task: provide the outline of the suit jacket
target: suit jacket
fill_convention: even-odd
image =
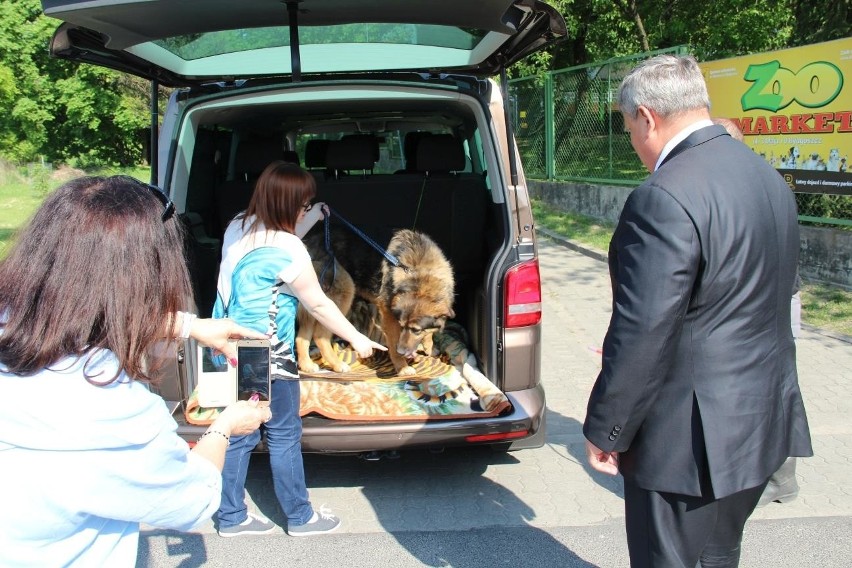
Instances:
[[[609,263],[613,289],[613,313],[603,348],[602,370],[591,393],[583,432],[601,450],[620,452],[620,472],[643,489],[687,495],[722,497],[761,484],[789,457],[812,455],[809,431],[796,373],[795,346],[790,327],[790,304],[798,262],[799,236],[794,196],[779,174],[744,144],[732,139],[720,125],[701,128],[673,149],[663,164],[628,197],[610,245]]]

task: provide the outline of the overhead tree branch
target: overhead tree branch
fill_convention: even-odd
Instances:
[[[637,35],[642,51],[650,51],[651,49],[648,37],[644,27],[643,21],[639,12],[636,0],[615,0],[614,3],[625,18],[633,21]]]

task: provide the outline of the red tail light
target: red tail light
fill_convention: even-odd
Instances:
[[[537,260],[530,260],[512,268],[507,273],[504,284],[505,296],[505,328],[512,328],[533,325],[539,323],[541,319],[541,287],[539,267]]]
[[[522,438],[529,436],[529,430],[524,430],[522,431],[477,435],[466,436],[465,441],[472,443],[481,442],[492,442]]]

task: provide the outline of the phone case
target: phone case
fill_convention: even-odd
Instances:
[[[237,369],[230,365],[224,355],[214,353],[211,348],[196,344],[196,374],[199,405],[206,408],[223,407],[233,403],[237,400]]]

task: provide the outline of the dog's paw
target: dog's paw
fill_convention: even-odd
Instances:
[[[334,371],[338,373],[346,373],[350,372],[351,368],[349,365],[343,362],[341,362],[337,365],[333,366]]]
[[[398,375],[401,376],[412,376],[416,374],[416,372],[415,368],[409,365],[406,365],[399,370]]]
[[[320,370],[320,366],[312,361],[304,364],[299,364],[299,368],[302,372],[311,373],[316,373]]]

